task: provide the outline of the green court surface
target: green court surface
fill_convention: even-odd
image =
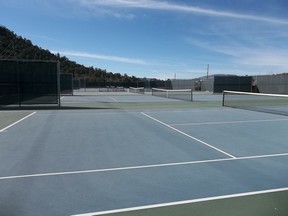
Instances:
[[[277,192],[260,194],[256,195],[247,195],[234,198],[225,198],[209,201],[200,201],[195,203],[168,205],[164,207],[147,208],[139,210],[118,210],[118,213],[106,213],[101,215],[114,216],[176,216],[189,216],[193,215],[210,216],[210,215],[217,216],[253,216],[257,215],[266,216],[286,216],[288,211],[287,201],[288,199],[288,191],[283,191],[281,192]]]
[[[288,209],[288,116],[221,107],[221,95],[203,94],[196,96],[194,102],[186,102],[144,95],[137,95],[126,93],[81,93],[81,95],[67,96],[61,98],[62,108],[40,107],[25,107],[26,110],[0,110],[0,215],[83,216],[109,215],[118,216],[140,216],[144,215],[169,216],[211,216],[241,216],[272,216],[287,215]]]
[[[32,111],[0,111],[0,120],[1,118],[0,125],[0,130],[2,130],[6,127],[14,123],[23,118],[32,113]]]
[[[194,101],[183,101],[179,100],[156,97],[148,93],[144,95],[138,94],[134,94],[123,92],[109,92],[105,93],[101,92],[76,92],[74,96],[72,97],[67,96],[62,98],[61,104],[63,108],[86,108],[109,109],[160,109],[173,109],[186,108],[217,107],[221,106],[221,101],[222,95],[214,95],[210,93],[199,93],[194,95]]]
[[[178,102],[173,101],[171,102],[148,102],[150,103],[144,102],[108,102],[94,102],[96,103],[86,102],[82,103],[64,102],[62,103],[62,107],[63,109],[76,108],[76,109],[85,108],[90,109],[88,108],[94,109],[92,108],[101,109],[133,109],[171,109],[188,108],[215,107],[219,107],[220,103],[216,101],[210,102],[194,102],[176,101]]]

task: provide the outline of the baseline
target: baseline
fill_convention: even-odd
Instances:
[[[179,205],[190,204],[209,201],[214,201],[218,200],[236,198],[250,196],[257,195],[273,193],[278,192],[283,192],[288,190],[288,188],[276,188],[278,189],[274,189],[257,191],[242,193],[227,195],[204,198],[188,200],[174,202],[157,204],[151,205],[142,206],[127,208],[119,209],[104,211],[94,212],[81,214],[71,215],[72,216],[94,216],[111,214],[116,213],[122,213],[134,211],[150,209],[165,207],[167,207]]]

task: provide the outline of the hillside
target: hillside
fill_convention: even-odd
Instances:
[[[107,72],[105,69],[96,68],[92,67],[86,67],[68,59],[67,57],[53,54],[49,51],[35,45],[29,40],[18,35],[4,26],[0,26],[0,59],[17,59],[40,60],[60,60],[61,70],[62,73],[72,73],[75,78],[84,78],[85,75],[86,80],[100,82],[104,82],[108,80],[114,82],[134,82],[141,80],[133,76],[132,77],[125,75],[127,74],[122,75],[118,73]]]

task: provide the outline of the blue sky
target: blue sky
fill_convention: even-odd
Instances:
[[[210,67],[209,74],[226,74],[249,75],[270,74],[288,72],[288,0],[283,0],[0,0],[0,24],[5,26],[17,34],[29,39],[35,44],[45,49],[65,55],[70,59],[86,66],[91,66],[105,69],[110,72],[132,75],[139,77],[152,77],[164,79],[172,78],[185,79],[194,78],[206,75],[206,70],[208,63]]]

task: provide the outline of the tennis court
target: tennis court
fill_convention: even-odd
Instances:
[[[181,101],[144,95],[137,95],[125,93],[104,93],[97,95],[87,94],[63,97],[61,103],[64,109],[15,111],[10,110],[0,111],[0,215],[86,216],[99,215],[244,215],[287,215],[288,181],[288,116],[222,107],[220,95],[200,95],[198,101],[194,102]]]

